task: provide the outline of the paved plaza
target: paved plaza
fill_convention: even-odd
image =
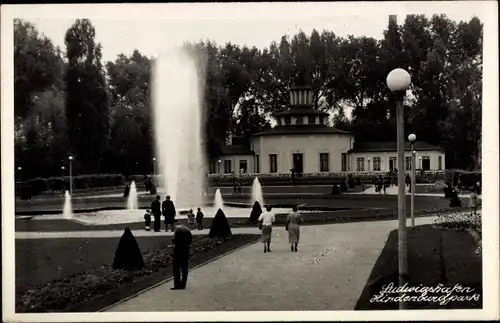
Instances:
[[[262,244],[256,243],[190,271],[187,290],[176,291],[170,290],[173,284],[169,281],[106,310],[109,311],[284,311],[297,310],[353,310],[387,238],[390,231],[397,228],[397,220],[357,223],[352,223],[301,227],[301,242],[297,253],[290,252],[286,231],[280,227],[274,227],[273,234],[272,252],[264,254]],[[432,223],[432,217],[416,218],[416,225]]]

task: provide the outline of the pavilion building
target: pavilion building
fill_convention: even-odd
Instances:
[[[223,148],[221,157],[212,163],[210,173],[290,173],[292,169],[297,173],[331,173],[350,172],[348,173],[387,171],[397,168],[397,147],[396,142],[356,142],[352,133],[335,128],[328,125],[328,113],[319,111],[312,106],[313,96],[311,87],[304,86],[290,88],[290,108],[286,111],[275,114],[276,126],[269,130],[254,134],[251,139],[250,147],[239,145],[233,145],[231,139]],[[443,150],[424,142],[416,141],[414,145],[414,150],[418,159],[416,168],[426,170],[444,170],[445,158]],[[411,161],[410,142],[405,142],[405,171],[411,171]]]

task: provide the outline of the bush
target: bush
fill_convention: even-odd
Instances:
[[[145,264],[138,244],[130,229],[127,226],[120,240],[116,251],[115,256],[112,267],[114,269],[122,269],[130,271],[139,270],[144,268]]]
[[[251,213],[249,218],[248,223],[255,224],[258,222],[258,219],[263,212],[260,203],[257,201],[255,201],[253,205]]]
[[[230,237],[231,237],[232,233],[227,219],[224,213],[221,209],[219,209],[216,214],[212,222],[212,224],[209,233],[209,237],[211,238],[215,238],[226,239]]]
[[[478,182],[482,183],[482,171],[467,171],[456,169],[449,169],[451,170],[446,170],[445,175],[445,181],[451,184],[457,184],[458,178],[460,178],[465,190],[468,189],[473,188],[476,183]]]

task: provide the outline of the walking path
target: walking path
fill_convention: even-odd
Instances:
[[[353,310],[387,238],[390,231],[397,228],[397,220],[339,224],[315,226],[306,226],[301,228],[301,241],[298,252],[290,252],[286,231],[281,227],[273,228],[272,252],[264,254],[262,243],[256,243],[195,269],[189,275],[187,290],[176,291],[170,290],[172,283],[168,282],[107,309],[111,312],[146,311],[266,311],[319,310]],[[416,224],[425,224],[432,223],[432,217],[416,218]]]

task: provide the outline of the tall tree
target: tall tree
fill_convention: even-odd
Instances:
[[[95,29],[88,19],[77,19],[73,25],[69,28],[65,35],[66,53],[68,64],[65,78],[66,88],[66,112],[68,123],[69,138],[72,150],[81,165],[81,171],[87,173],[98,172],[103,153],[106,147],[109,131],[109,102],[107,89],[101,61],[101,45],[95,42]]]

